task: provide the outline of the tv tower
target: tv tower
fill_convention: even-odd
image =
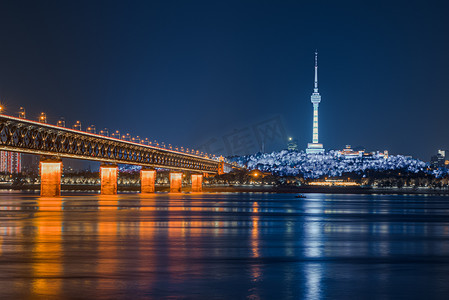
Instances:
[[[318,91],[318,53],[319,52],[315,51],[315,69],[314,86],[314,90],[311,96],[311,101],[313,105],[313,136],[312,143],[308,143],[308,146],[305,153],[317,154],[315,153],[323,153],[324,151],[323,145],[318,142],[318,108],[321,101],[321,97]]]

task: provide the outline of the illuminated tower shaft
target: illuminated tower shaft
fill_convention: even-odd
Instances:
[[[313,107],[313,139],[312,143],[316,144],[317,142],[318,144],[318,106],[319,106],[318,104],[314,104]]]
[[[312,143],[309,143],[305,153],[320,153],[324,152],[323,145],[319,143],[318,136],[318,108],[321,101],[321,97],[318,91],[318,71],[317,56],[317,52],[315,52],[315,69],[314,86],[314,90],[311,96],[311,101],[313,105],[313,134]]]

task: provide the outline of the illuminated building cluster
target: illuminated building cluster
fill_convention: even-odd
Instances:
[[[261,153],[233,158],[238,164],[247,166],[250,170],[255,169],[272,172],[281,175],[299,175],[308,178],[317,178],[323,176],[328,176],[332,177],[339,176],[346,172],[364,172],[368,170],[374,170],[378,171],[389,170],[403,170],[414,173],[422,171],[427,172],[428,165],[424,162],[413,158],[401,155],[387,155],[383,152],[372,152],[367,155],[355,156],[350,159],[341,155],[341,151],[336,151],[332,150],[324,153],[316,154],[307,154],[303,151],[299,152],[284,151],[268,153]]]
[[[346,159],[363,158],[371,158],[375,156],[379,157],[388,158],[388,152],[389,151],[385,150],[382,152],[376,151],[378,152],[368,152],[364,150],[356,150],[352,149],[350,145],[346,145],[345,149],[336,152],[340,158]]]
[[[22,160],[21,154],[16,152],[2,151],[0,151],[0,172],[11,174],[17,173],[16,174],[21,172]]]

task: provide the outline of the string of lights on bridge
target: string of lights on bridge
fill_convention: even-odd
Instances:
[[[87,127],[85,132],[92,134],[96,134],[103,136],[109,137],[139,144],[146,145],[158,148],[172,150],[204,157],[212,159],[223,159],[222,157],[218,158],[216,155],[212,155],[192,149],[182,147],[174,146],[170,144],[167,145],[163,142],[159,143],[158,141],[154,140],[152,141],[148,138],[142,138],[139,136],[133,137],[128,133],[121,135],[119,129],[114,132],[110,133],[107,128],[102,129],[97,133],[95,125],[91,125]],[[45,112],[41,112],[38,118],[38,122],[47,123],[47,116]],[[82,123],[78,120],[72,125],[72,129],[75,130],[82,131]],[[26,112],[23,106],[19,108],[18,117],[26,120]],[[57,121],[56,126],[66,128],[66,124],[65,119],[62,117]],[[0,105],[0,113],[3,113],[4,107]]]

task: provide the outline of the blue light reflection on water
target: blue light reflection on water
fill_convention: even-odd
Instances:
[[[65,298],[77,295],[95,298],[151,298],[178,297],[213,299],[260,298],[284,298],[325,299],[370,298],[420,297],[445,299],[449,288],[449,198],[440,196],[348,195],[309,194],[306,199],[296,199],[290,194],[161,194],[150,195],[128,194],[113,196],[90,196],[73,194],[59,199],[51,199],[16,193],[2,193],[0,198],[0,294],[1,298]]]

